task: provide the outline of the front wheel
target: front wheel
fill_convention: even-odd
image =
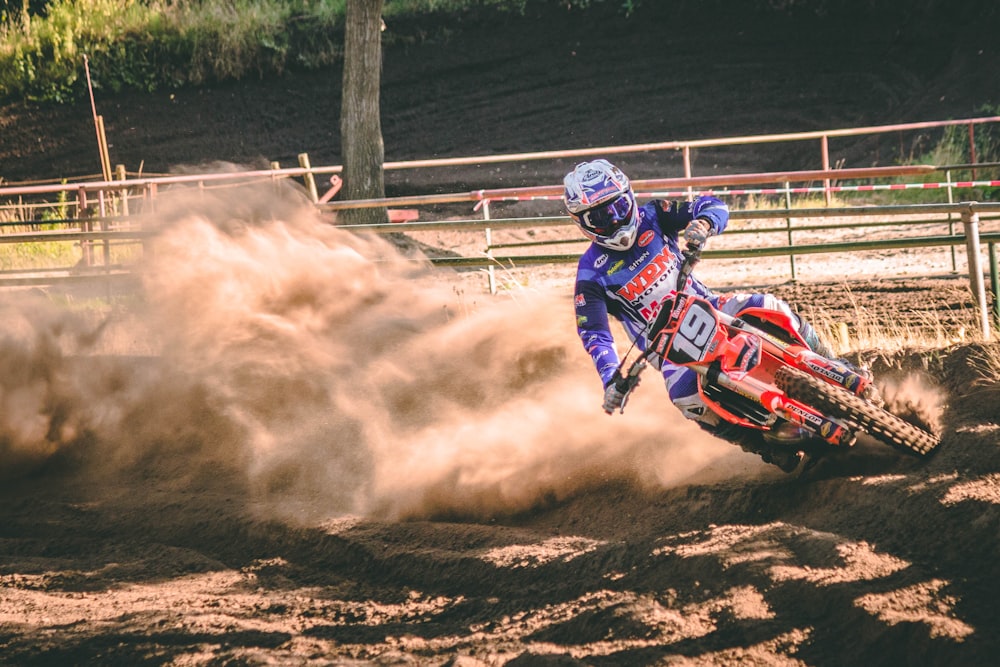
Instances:
[[[928,456],[941,444],[937,437],[841,388],[792,367],[780,367],[775,374],[776,385],[790,397],[817,408],[832,417],[844,419],[883,442],[921,456]]]

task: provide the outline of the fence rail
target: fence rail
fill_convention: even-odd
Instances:
[[[509,163],[531,160],[552,160],[668,150],[684,152],[684,178],[633,180],[637,195],[651,197],[709,193],[721,196],[753,194],[785,195],[785,209],[732,210],[732,220],[783,219],[786,225],[744,230],[732,227],[726,237],[742,234],[787,233],[788,245],[707,250],[705,257],[736,258],[788,255],[795,279],[795,255],[883,249],[946,246],[956,246],[967,245],[970,280],[982,279],[980,241],[988,243],[992,286],[996,294],[996,233],[988,231],[979,236],[980,213],[1000,212],[1000,204],[972,202],[953,203],[955,190],[999,187],[1000,180],[975,180],[975,170],[999,165],[976,162],[974,127],[1000,122],[1000,116],[968,119],[714,139],[662,142],[583,149],[384,163],[387,170]],[[57,281],[112,279],[128,273],[128,266],[111,263],[111,244],[145,243],[151,234],[135,228],[142,220],[137,214],[154,211],[161,191],[185,186],[206,189],[300,178],[318,210],[331,214],[350,208],[419,206],[432,207],[442,204],[471,203],[483,218],[475,220],[407,222],[403,228],[398,224],[351,226],[354,231],[384,232],[477,229],[485,234],[485,251],[482,257],[432,258],[439,265],[488,267],[491,292],[495,290],[493,267],[503,265],[576,262],[577,254],[496,255],[497,250],[579,242],[573,239],[494,244],[493,233],[516,228],[537,228],[572,224],[561,216],[491,219],[490,202],[560,199],[561,185],[484,189],[461,192],[349,201],[328,201],[333,188],[320,198],[315,183],[316,175],[341,173],[341,166],[312,167],[306,154],[299,155],[299,168],[236,172],[166,176],[127,179],[123,166],[116,170],[120,180],[0,187],[0,224],[4,226],[47,224],[68,226],[64,231],[32,231],[0,234],[0,244],[58,242],[79,244],[83,255],[80,266],[0,272],[0,285],[50,284]],[[829,138],[960,126],[968,126],[970,163],[948,167],[925,165],[829,169]],[[690,158],[692,149],[819,139],[822,169],[715,176],[694,176]],[[792,233],[822,229],[822,225],[793,225],[793,218],[818,217],[882,216],[888,220],[855,224],[859,226],[932,224],[926,220],[899,220],[901,215],[946,216],[950,234],[843,243],[793,244]],[[946,192],[949,203],[902,206],[830,207],[830,193],[917,189]],[[825,194],[826,208],[791,208],[791,194]],[[939,171],[945,176],[940,181],[873,183],[876,179],[925,178]],[[974,180],[952,181],[952,169],[973,170]],[[985,299],[982,286],[972,285],[985,317]],[[960,215],[965,233],[956,235],[952,215]],[[38,221],[33,216],[46,208],[59,214]],[[103,263],[93,251],[103,247]],[[849,180],[869,181],[861,184],[844,184]],[[9,219],[20,215],[26,219],[16,223]],[[994,309],[1000,311],[994,296]]]
[[[1000,296],[996,245],[1000,242],[1000,232],[980,233],[980,213],[1000,213],[1000,203],[963,202],[955,204],[933,204],[731,211],[732,220],[786,219],[788,226],[738,231],[749,233],[784,233],[833,227],[815,225],[796,227],[791,224],[792,218],[815,217],[845,218],[856,217],[879,217],[884,219],[875,223],[858,223],[856,227],[883,225],[923,225],[948,224],[949,220],[884,220],[896,216],[959,215],[963,228],[963,234],[909,236],[876,240],[806,244],[792,244],[790,233],[788,245],[742,247],[727,249],[705,249],[704,259],[738,259],[773,256],[788,256],[791,260],[797,255],[854,252],[891,249],[965,246],[970,286],[980,317],[980,327],[985,341],[991,338],[991,318],[1000,329]],[[429,261],[438,266],[461,267],[481,267],[489,270],[490,291],[496,291],[492,268],[547,264],[576,263],[580,253],[517,255],[496,256],[491,250],[503,247],[521,247],[529,244],[491,244],[489,232],[543,226],[572,225],[568,218],[545,218],[543,224],[532,224],[532,218],[420,223],[408,223],[405,228],[412,231],[457,230],[479,229],[487,233],[484,255],[473,257],[432,257]],[[358,232],[389,233],[399,231],[399,225],[390,224],[354,225],[350,228]],[[981,245],[987,244],[987,251],[992,293],[992,318],[985,284]],[[530,243],[534,246],[550,245],[552,241]]]

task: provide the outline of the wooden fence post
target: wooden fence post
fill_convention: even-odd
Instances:
[[[80,187],[77,192],[78,212],[78,217],[81,221],[82,231],[87,232],[92,231],[92,224],[89,220],[91,214],[88,203],[87,193],[85,187]],[[92,263],[90,241],[84,239],[80,241],[82,256],[83,266],[90,267]]]
[[[313,173],[311,171],[306,171],[308,172],[302,176],[306,187],[314,204],[318,203],[318,193]],[[301,168],[311,170],[310,160],[307,153],[302,153],[298,155],[298,161]]]

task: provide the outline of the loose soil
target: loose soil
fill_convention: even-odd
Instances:
[[[415,269],[376,240],[347,238],[286,202],[248,193],[215,206],[200,200],[160,213],[167,224],[139,295],[122,297],[100,315],[71,308],[83,297],[54,290],[5,298],[0,361],[0,664],[543,665],[990,665],[1000,653],[996,600],[1000,597],[1000,385],[983,370],[996,349],[974,340],[975,315],[960,252],[955,266],[948,250],[796,260],[797,282],[787,258],[763,263],[704,261],[702,276],[721,289],[768,289],[819,321],[873,337],[855,353],[872,366],[892,409],[919,416],[942,434],[937,456],[922,461],[866,439],[802,477],[790,476],[679,418],[654,380],[646,379],[622,415],[604,416],[594,372],[572,331],[572,267],[564,265],[498,268],[499,293],[489,294],[485,272]],[[640,24],[586,24],[575,15],[552,14],[464,29],[435,44],[398,46],[385,53],[383,126],[388,160],[524,151],[974,116],[999,90],[996,44],[964,16],[932,26],[902,16],[897,23],[787,25],[781,20],[668,24],[659,13]],[[338,163],[339,74],[330,72],[180,91],[99,99],[116,162],[150,174],[218,161],[254,166],[308,152],[314,165]],[[12,105],[0,117],[0,175],[11,182],[95,173],[88,108]],[[398,174],[387,185],[395,193],[559,182],[565,162]],[[720,172],[817,167],[812,149],[700,153],[695,166]],[[483,251],[479,234],[404,233],[398,245],[463,254]],[[637,155],[620,160],[637,178],[679,175],[677,159]],[[887,148],[860,141],[838,147],[849,164],[885,163]],[[886,332],[942,337],[936,346],[887,347]],[[571,235],[570,227],[512,233],[509,242]]]

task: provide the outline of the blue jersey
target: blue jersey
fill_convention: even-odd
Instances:
[[[694,218],[701,218],[710,222],[715,234],[725,231],[729,217],[728,206],[718,198],[703,196],[688,202],[653,200],[640,207],[638,229],[635,244],[626,251],[611,250],[594,243],[579,259],[575,289],[575,307],[578,333],[605,386],[610,382],[619,363],[609,323],[609,315],[620,321],[631,340],[644,350],[648,342],[645,336],[646,325],[655,319],[663,302],[674,294],[680,266],[683,260],[678,235]],[[714,296],[706,286],[692,277],[685,290],[709,298]]]

